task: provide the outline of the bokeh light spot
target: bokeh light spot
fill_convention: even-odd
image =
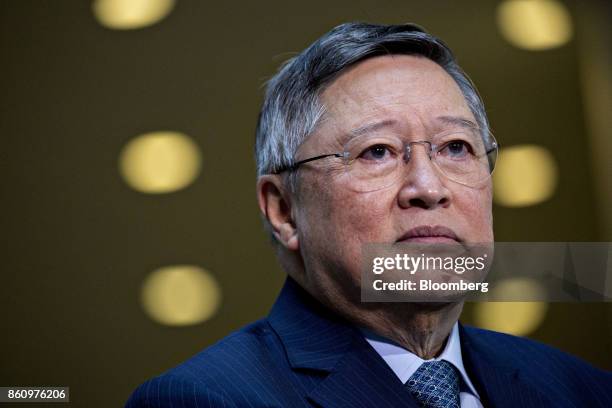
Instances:
[[[142,306],[149,317],[160,324],[174,326],[182,326],[198,324],[212,317],[219,307],[221,300],[221,290],[215,278],[206,270],[197,266],[189,265],[177,265],[163,267],[152,272],[143,282],[141,296]]]
[[[507,0],[499,4],[497,11],[497,17],[499,28],[503,36],[508,42],[517,47],[529,50],[543,50],[558,47],[568,42],[572,36],[572,21],[569,13],[563,4],[555,0]]]
[[[491,291],[491,298],[518,300],[514,301],[484,302],[477,303],[474,310],[474,316],[477,326],[487,329],[522,336],[533,332],[542,324],[548,309],[548,303],[540,301],[520,301],[524,300],[531,300],[544,299],[545,294],[536,281],[524,278],[515,278],[497,283]]]
[[[176,132],[155,132],[138,136],[130,141],[122,150],[119,160],[119,170],[127,184],[138,191],[146,193],[169,193],[185,187],[192,183],[199,173],[201,164],[200,154],[196,144],[186,135]]]
[[[175,0],[95,0],[92,4],[93,13],[99,23],[108,28],[121,30],[142,28],[153,24],[165,18],[172,10],[175,4]]]
[[[501,149],[493,175],[494,199],[497,204],[510,207],[523,207],[538,204],[548,199],[554,194],[557,184],[557,166],[553,156],[547,149],[536,145],[519,145]]]

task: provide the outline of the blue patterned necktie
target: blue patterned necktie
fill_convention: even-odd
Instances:
[[[407,382],[406,385],[421,407],[428,408],[460,408],[459,391],[459,379],[458,374],[453,365],[446,361],[425,361],[410,378]]]

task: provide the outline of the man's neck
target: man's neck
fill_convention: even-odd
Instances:
[[[358,304],[338,301],[328,302],[324,299],[318,298],[327,306],[351,322],[367,329],[380,336],[387,338],[420,357],[427,360],[435,357],[440,354],[453,327],[459,318],[463,308],[463,302],[438,304],[430,303],[367,303],[359,302]]]
[[[305,275],[296,275],[291,275],[303,288],[327,307],[355,325],[363,327],[381,336],[389,339],[413,353],[424,359],[430,359],[435,357],[442,351],[453,326],[457,321],[463,308],[463,301],[454,303],[414,303],[400,302],[378,303],[361,302],[360,296],[357,291],[332,285],[327,282],[323,286],[321,280],[307,280]]]
[[[447,339],[462,310],[463,302],[450,304],[438,305],[401,303],[387,304],[378,310],[370,310],[360,316],[361,325],[376,334],[391,340],[420,357],[427,360],[435,357],[441,353],[444,348]]]

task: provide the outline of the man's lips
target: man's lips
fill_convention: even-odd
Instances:
[[[396,242],[413,242],[432,243],[455,242],[459,242],[460,240],[454,231],[446,227],[437,225],[431,226],[423,225],[411,229],[398,238]]]

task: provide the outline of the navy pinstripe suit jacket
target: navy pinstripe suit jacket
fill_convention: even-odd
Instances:
[[[126,408],[147,407],[353,407],[407,407],[417,408],[417,404],[392,371],[355,328],[338,318],[309,295],[292,278],[288,278],[268,317],[255,322],[237,331],[178,366],[140,385],[133,393],[126,404]],[[460,326],[461,346],[465,367],[480,395],[484,407],[612,407],[612,373],[601,371],[570,355],[533,341],[489,331]]]

